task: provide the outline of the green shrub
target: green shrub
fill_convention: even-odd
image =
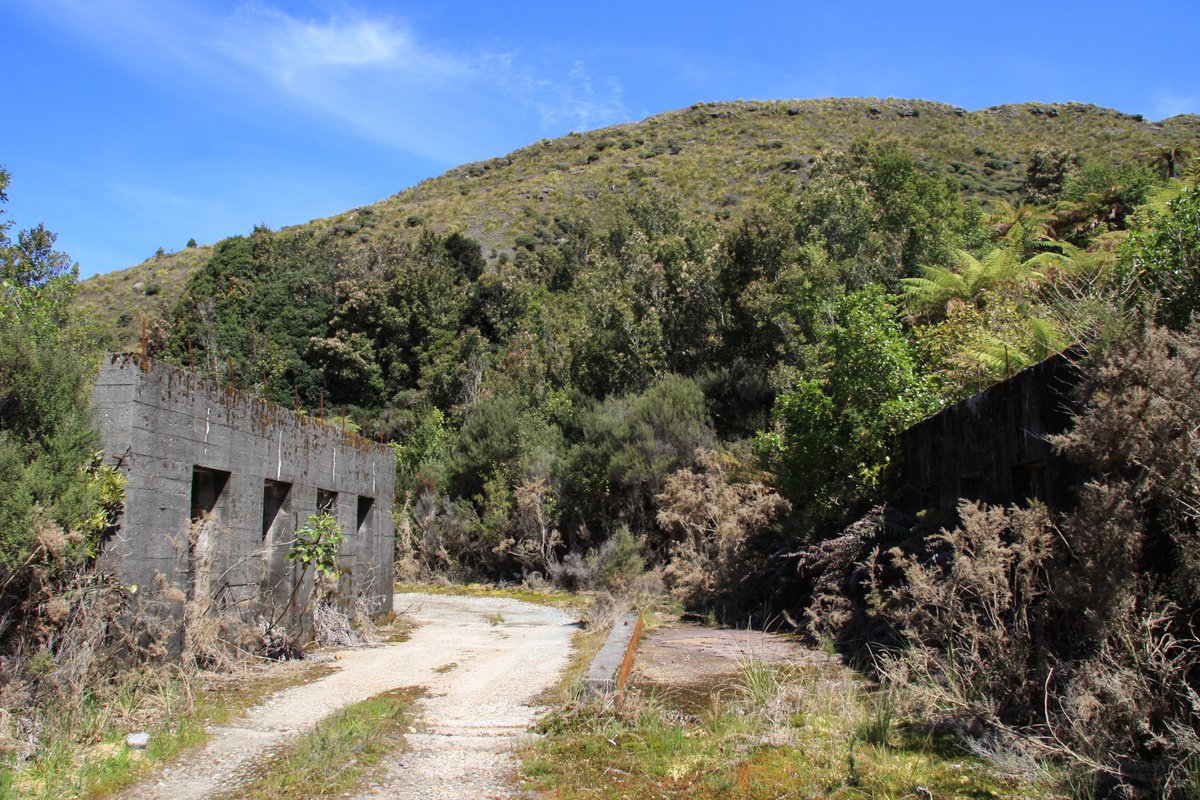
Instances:
[[[338,552],[345,538],[342,528],[333,514],[323,512],[310,515],[303,526],[295,531],[295,540],[286,556],[289,561],[297,562],[306,570],[311,566],[319,576],[330,579],[335,579],[339,573],[337,559]]]
[[[68,320],[68,305],[74,292],[77,271],[66,256],[51,249],[56,237],[41,226],[21,233],[15,245],[6,236],[7,225],[0,225],[0,487],[0,607],[21,610],[0,623],[0,637],[22,636],[24,645],[31,649],[56,626],[42,624],[39,611],[71,573],[95,557],[123,501],[123,479],[113,468],[100,466],[96,454],[98,438],[90,408],[90,390],[96,355]],[[8,173],[0,168],[0,200],[4,199]]]
[[[618,593],[629,587],[637,577],[645,571],[645,562],[641,554],[642,542],[639,538],[634,536],[626,525],[621,525],[599,548],[588,555],[586,561],[594,569],[599,587]]]

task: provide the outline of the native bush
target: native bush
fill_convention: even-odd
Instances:
[[[1160,211],[1149,211],[1146,219],[1137,224],[1123,249],[1126,272],[1144,288],[1156,319],[1159,323],[1178,330],[1186,328],[1200,304],[1200,188],[1194,185],[1184,189]]]
[[[713,436],[702,392],[694,380],[668,374],[642,393],[613,398],[595,404],[579,414],[577,440],[565,457],[565,503],[573,506],[572,526],[605,530],[611,522],[627,524],[635,530],[645,530],[653,525],[652,500],[671,473],[692,463],[697,448],[712,446]]]
[[[949,181],[919,167],[915,159],[893,142],[875,143],[859,140],[846,151],[821,156],[813,166],[811,181],[798,198],[798,230],[801,241],[819,244],[841,268],[845,282],[853,289],[877,282],[894,289],[898,279],[914,275],[919,264],[946,263],[954,246],[974,248],[986,238],[977,209],[959,202]]]
[[[936,401],[926,379],[917,368],[912,351],[897,318],[897,311],[877,285],[839,299],[834,312],[835,326],[828,338],[824,378],[804,378],[777,398],[772,413],[776,428],[760,434],[755,448],[777,475],[787,495],[817,519],[877,491],[889,462],[894,436],[935,408]]]

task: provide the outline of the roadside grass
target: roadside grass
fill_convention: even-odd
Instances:
[[[422,691],[416,688],[402,688],[388,691],[337,711],[320,722],[315,729],[291,742],[283,749],[252,767],[250,780],[219,796],[219,800],[273,800],[284,796],[292,800],[311,800],[343,796],[364,785],[376,773],[383,757],[404,747],[404,732],[412,720],[409,710]]]
[[[757,800],[822,797],[843,800],[866,798],[1025,798],[1029,800],[1050,800],[1056,796],[1049,781],[1039,782],[1003,776],[988,764],[963,752],[953,740],[896,718],[892,699],[870,688],[845,667],[778,667],[748,658],[739,675],[708,696],[709,708],[682,710],[671,692],[654,692],[642,697],[632,696],[623,707],[569,703],[540,722],[542,737],[524,752],[523,769],[527,786],[554,800],[581,798],[742,798]]]
[[[567,667],[563,671],[556,684],[546,689],[537,699],[538,704],[553,707],[573,704],[579,700],[579,688],[586,670],[608,636],[609,627],[581,627],[573,633],[571,641],[571,652]]]
[[[330,664],[301,661],[248,667],[229,674],[208,674],[171,667],[127,671],[108,685],[90,687],[79,708],[49,709],[44,718],[48,729],[41,737],[44,744],[29,762],[18,767],[11,760],[0,757],[0,799],[50,800],[103,797],[129,785],[207,740],[207,726],[229,722],[276,691],[291,686],[309,682],[335,670]],[[145,731],[151,735],[146,750],[132,750],[124,743],[127,733]]]

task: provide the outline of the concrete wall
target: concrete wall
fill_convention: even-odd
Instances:
[[[1058,354],[944,410],[904,432],[902,439],[905,504],[910,510],[931,509],[953,511],[961,497],[999,505],[1022,504],[1034,497],[1058,509],[1071,504],[1072,466],[1053,454],[1046,437],[1065,431],[1076,408],[1071,394],[1078,381],[1078,371],[1067,354]]]
[[[346,536],[338,557],[342,574],[336,602],[345,609],[362,599],[373,614],[391,609],[394,535],[391,512],[395,471],[391,449],[188,372],[131,354],[106,356],[92,395],[101,426],[106,463],[118,464],[127,477],[126,504],[118,532],[105,544],[100,563],[114,570],[126,584],[138,584],[141,598],[162,598],[167,587],[174,586],[188,597],[211,597],[216,607],[236,610],[245,619],[283,614],[283,622],[297,636],[306,637],[312,621],[296,611],[306,606],[313,578],[285,558],[297,530],[318,508],[318,496],[329,499]],[[203,510],[206,524],[193,523]]]

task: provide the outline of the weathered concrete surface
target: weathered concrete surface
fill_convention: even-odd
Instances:
[[[1065,431],[1076,408],[1071,394],[1078,381],[1078,370],[1068,353],[1056,355],[942,411],[905,431],[902,437],[905,504],[913,512],[924,508],[953,511],[961,497],[997,505],[1022,504],[1033,497],[1053,507],[1068,506],[1073,478],[1070,465],[1053,453],[1046,437]]]
[[[743,629],[717,628],[682,621],[676,625],[647,631],[639,648],[627,691],[644,697],[652,694],[664,702],[686,713],[700,714],[712,708],[721,695],[731,696],[745,688],[747,668],[752,664],[785,666],[791,669],[818,670],[839,669],[838,659],[805,645],[799,636]]]
[[[634,656],[641,638],[644,622],[640,613],[629,613],[618,619],[603,645],[592,661],[581,682],[581,687],[585,695],[591,698],[619,698],[632,667]]]
[[[311,589],[311,576],[305,576],[293,598],[301,568],[285,559],[296,532],[324,499],[346,533],[338,558],[343,575],[337,601],[345,606],[361,600],[373,614],[391,608],[394,529],[391,516],[395,456],[388,448],[184,370],[132,355],[113,355],[105,358],[92,395],[101,427],[106,463],[117,464],[127,477],[126,504],[116,535],[106,543],[100,560],[126,583],[139,585],[138,600],[162,603],[165,597],[210,598],[216,607],[234,609],[245,618],[283,613],[292,631],[303,634],[309,622],[298,613]],[[205,524],[194,522],[203,513]]]

